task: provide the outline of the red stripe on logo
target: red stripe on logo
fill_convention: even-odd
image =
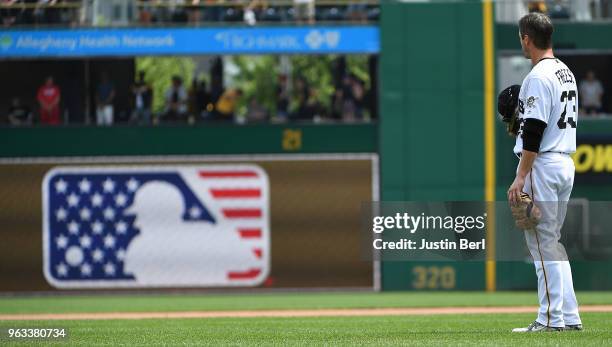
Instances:
[[[258,176],[257,172],[253,171],[199,171],[199,176],[203,178],[225,178],[246,177],[256,177]]]
[[[237,230],[239,231],[241,238],[260,238],[262,234],[261,229],[241,229]]]
[[[228,279],[232,280],[236,280],[251,279],[255,278],[261,273],[261,269],[250,269],[250,270],[243,272],[228,272],[227,277],[228,275]]]
[[[261,217],[262,213],[260,209],[222,209],[223,213],[225,217],[230,218],[257,218]]]
[[[261,192],[260,189],[211,189],[211,192],[214,198],[256,198],[261,196]]]
[[[257,258],[261,258],[262,256],[262,249],[258,248],[254,248],[253,251]]]

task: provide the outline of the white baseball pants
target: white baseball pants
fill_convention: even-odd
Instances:
[[[568,325],[581,324],[576,297],[574,291],[570,265],[564,247],[559,241],[561,236],[560,231],[565,218],[567,207],[573,185],[575,169],[573,161],[569,155],[560,153],[547,152],[538,154],[534,163],[532,171],[527,176],[523,191],[529,194],[542,211],[542,219],[535,229],[524,231],[527,244],[534,261],[538,282],[539,311],[537,321],[542,324],[553,327],[561,327]]]

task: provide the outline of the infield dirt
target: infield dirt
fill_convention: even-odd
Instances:
[[[494,307],[450,307],[416,308],[343,309],[320,309],[298,310],[259,310],[225,311],[191,311],[169,312],[115,312],[93,313],[56,313],[34,314],[0,314],[0,320],[24,321],[33,320],[104,320],[127,319],[172,319],[195,318],[244,318],[267,317],[322,317],[345,316],[390,316],[415,315],[475,314],[533,313],[537,312],[537,306],[512,306],[508,307],[496,306]],[[580,312],[612,312],[612,305],[585,305],[580,307]]]

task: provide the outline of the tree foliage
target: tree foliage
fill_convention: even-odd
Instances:
[[[238,108],[244,108],[249,99],[254,98],[272,114],[274,113],[276,108],[275,99],[278,71],[278,56],[266,55],[268,56],[236,56],[232,57],[232,61],[238,68],[239,72],[233,78],[235,86],[243,90],[244,95]]]
[[[233,83],[232,87],[242,88],[244,95],[238,108],[244,110],[247,103],[253,97],[273,115],[276,109],[276,91],[279,72],[279,55],[267,55],[263,56],[231,56],[231,61],[238,69],[237,75],[232,76]],[[154,93],[153,112],[161,112],[164,108],[164,94],[171,84],[171,76],[178,75],[183,79],[185,87],[188,89],[195,74],[196,65],[191,57],[142,57],[136,59],[136,70],[145,70],[147,82],[152,86]],[[334,81],[334,72],[336,55],[296,55],[290,57],[291,75],[293,81],[300,77],[305,79],[309,86],[317,91],[319,101],[326,107],[330,106],[332,96],[335,90]],[[366,83],[367,88],[370,84],[370,79],[368,67],[368,55],[347,55],[347,72],[354,74]]]
[[[253,97],[273,114],[275,110],[275,96],[279,72],[279,56],[233,56],[232,61],[238,68],[240,72],[233,78],[236,86],[242,88],[245,94],[243,105]],[[335,90],[334,81],[335,55],[323,55],[319,56],[309,55],[295,55],[290,57],[291,75],[293,81],[299,78],[304,78],[309,86],[317,91],[319,101],[326,107],[330,106],[332,96]],[[347,72],[352,73],[365,82],[368,87],[370,83],[368,67],[368,56],[362,55],[347,56]],[[294,98],[292,105],[296,107]]]
[[[171,84],[172,76],[180,76],[183,80],[183,85],[188,89],[194,74],[195,64],[193,60],[189,57],[140,57],[136,59],[136,71],[145,71],[145,79],[151,86],[153,90],[153,112],[162,112],[165,105],[164,94]]]

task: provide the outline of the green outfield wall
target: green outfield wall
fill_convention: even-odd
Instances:
[[[484,2],[470,2],[398,3],[384,3],[382,7],[381,30],[381,120],[380,127],[381,199],[387,201],[427,201],[482,200],[486,198],[487,182],[485,175],[486,167],[487,134],[494,133],[494,156],[493,161],[495,199],[503,201],[514,176],[517,160],[512,153],[513,139],[506,134],[503,125],[497,121],[489,130],[484,127],[486,97],[492,96],[494,106],[496,94],[486,94],[485,34]],[[382,289],[387,290],[439,290],[470,289],[481,290],[487,288],[487,268],[483,262],[394,262],[382,264]],[[556,48],[612,49],[612,41],[599,39],[612,35],[612,24],[558,24],[555,30]],[[492,272],[494,281],[492,289],[535,289],[536,282],[532,263],[527,260],[523,262],[497,262]],[[606,289],[612,287],[612,280],[608,274],[609,262],[574,262],[575,286],[580,289]],[[573,197],[609,201],[612,197],[612,181],[606,183],[605,173],[596,172],[599,184],[588,184],[590,177],[578,172]],[[578,128],[579,143],[612,143],[612,120],[581,119]],[[495,50],[520,50],[515,24],[496,24],[494,28]],[[593,145],[585,151],[599,157],[587,162],[595,171],[605,167],[606,156]],[[496,235],[496,250],[503,248],[504,235]]]
[[[422,3],[382,3],[380,76],[382,88],[380,95],[382,120],[380,124],[381,196],[384,201],[425,201],[480,200],[484,199],[484,162],[483,117],[484,87],[483,64],[483,10],[481,2],[450,2]],[[484,267],[482,263],[442,263],[384,262],[382,266],[382,290],[429,289],[484,289]]]
[[[14,292],[54,290],[44,279],[41,266],[43,254],[41,231],[43,212],[41,187],[44,175],[56,166],[125,166],[134,161],[141,165],[198,165],[247,163],[259,166],[270,178],[271,272],[262,286],[272,288],[303,287],[366,287],[372,285],[373,266],[361,257],[359,232],[361,202],[372,200],[373,185],[376,178],[377,126],[373,124],[342,125],[334,124],[235,125],[207,124],[198,126],[114,127],[1,128],[0,133],[0,228],[4,241],[0,245],[0,292]],[[313,154],[306,159],[300,154]]]
[[[15,245],[25,239],[15,228],[11,243],[3,244],[6,256],[12,254],[27,263],[32,273],[40,268],[40,248],[39,228],[40,208],[40,178],[54,163],[53,157],[207,156],[212,155],[370,153],[380,153],[380,198],[385,201],[476,201],[485,199],[487,190],[487,164],[493,163],[494,183],[491,187],[497,199],[502,201],[513,178],[517,161],[511,152],[513,141],[498,121],[489,130],[485,125],[486,101],[494,101],[495,95],[487,92],[486,81],[494,77],[494,71],[488,75],[485,62],[485,18],[482,1],[460,2],[382,2],[380,72],[380,124],[206,124],[191,126],[131,127],[68,127],[0,128],[0,156],[5,162],[2,173],[4,189],[12,194],[27,192],[30,200],[4,199],[3,211],[37,209],[24,214],[5,214],[16,227],[27,220],[27,250],[23,253]],[[338,265],[319,285],[367,285],[372,277],[366,262],[355,264],[357,245],[343,256],[328,249],[325,254],[292,254],[282,242],[297,242],[292,234],[301,215],[288,213],[304,207],[304,199],[282,200],[282,196],[301,197],[308,193],[307,205],[314,211],[321,210],[320,199],[330,204],[321,220],[330,222],[333,214],[342,213],[347,226],[334,236],[339,240],[352,238],[360,211],[344,211],[348,201],[355,205],[371,197],[372,174],[369,161],[343,163],[270,163],[260,158],[254,161],[268,170],[274,184],[273,209],[285,240],[273,245],[277,283],[281,286],[304,286],[312,282],[293,273],[289,264],[302,264],[313,258],[320,259],[310,273],[315,277],[332,262]],[[484,262],[382,262],[382,290],[482,290],[486,288],[486,268]],[[588,24],[558,24],[556,37],[560,47],[587,49],[612,49],[612,41],[594,39],[593,32],[612,34],[612,25]],[[578,178],[573,197],[600,200],[612,200],[612,171],[600,170],[606,157],[599,154]],[[536,282],[532,263],[526,262],[496,262],[494,287],[498,289],[535,289]],[[574,276],[576,289],[610,289],[612,285],[609,262],[574,262]],[[612,120],[580,119],[578,129],[579,142],[589,146],[612,145]],[[515,25],[497,24],[494,28],[496,50],[518,50]],[[4,282],[6,290],[20,290],[22,269],[12,267],[12,282]],[[30,282],[36,289],[47,289],[39,272]],[[304,239],[299,239],[300,245],[308,240],[306,233],[318,227],[304,224]],[[493,135],[493,161],[485,156],[491,145],[486,139]],[[44,158],[45,162],[19,163],[22,158]],[[331,283],[356,268],[350,280]],[[590,177],[601,179],[598,183],[591,182]],[[320,245],[312,245],[311,249],[322,249]],[[114,164],[112,157],[103,163]],[[282,256],[295,261],[288,264]],[[330,198],[321,198],[321,194],[330,194]],[[354,194],[347,198],[342,192]]]
[[[0,157],[92,156],[163,155],[176,155],[286,153],[372,153],[377,151],[376,135],[376,125],[369,124],[335,125],[337,124],[309,125],[250,125],[238,126],[231,124],[209,124],[197,126],[123,127],[119,126],[103,128],[97,127],[70,127],[0,128]]]

